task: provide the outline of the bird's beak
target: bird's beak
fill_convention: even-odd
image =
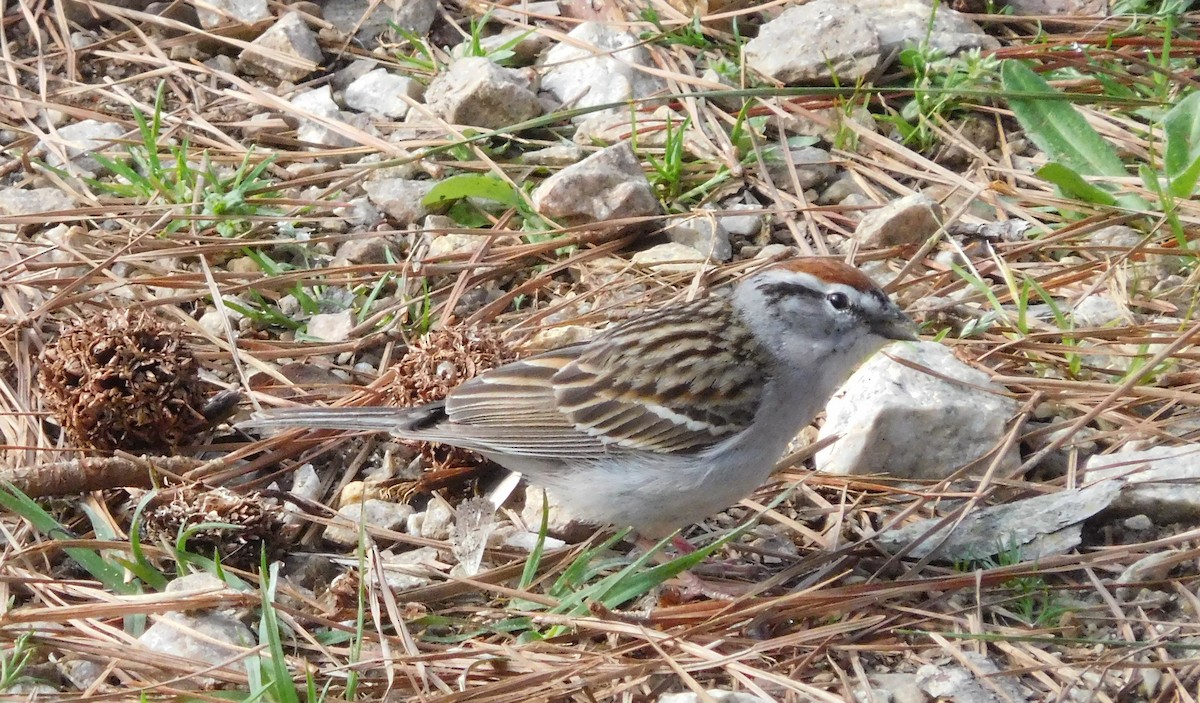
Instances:
[[[893,308],[890,313],[876,319],[871,325],[871,331],[875,334],[886,339],[902,341],[918,341],[915,325],[910,318],[897,308]]]

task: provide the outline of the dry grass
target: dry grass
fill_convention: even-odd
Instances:
[[[941,145],[967,154],[955,164],[843,120],[833,157],[877,203],[916,191],[941,194],[951,224],[1011,219],[1031,225],[1027,236],[982,246],[949,230],[923,248],[856,252],[856,262],[884,262],[899,277],[893,291],[923,319],[957,354],[991,373],[1021,405],[1010,434],[1030,459],[1018,472],[975,484],[902,485],[890,480],[813,475],[795,460],[744,505],[693,530],[693,537],[723,531],[757,511],[765,527],[721,550],[765,567],[755,594],[733,601],[671,602],[671,594],[650,593],[622,606],[555,615],[550,584],[598,538],[546,554],[532,583],[519,586],[525,552],[489,549],[484,572],[468,577],[437,571],[435,584],[398,594],[382,586],[385,560],[375,545],[339,555],[340,579],[326,590],[314,582],[272,580],[285,665],[304,697],[306,676],[323,700],[522,701],[648,701],[665,692],[731,687],[774,701],[843,701],[877,673],[914,671],[924,664],[979,666],[973,654],[985,654],[1039,700],[1194,700],[1197,688],[1197,532],[1186,524],[1137,535],[1110,519],[1076,553],[1040,560],[944,565],[884,555],[869,540],[880,529],[930,516],[949,501],[994,503],[1078,486],[1079,448],[1063,449],[1065,471],[1036,481],[1038,461],[1083,427],[1104,452],[1135,442],[1195,442],[1200,384],[1191,299],[1144,288],[1146,266],[1171,267],[1179,290],[1195,290],[1196,266],[1158,211],[1135,246],[1097,244],[1092,233],[1135,218],[1111,209],[1065,200],[1025,165],[1027,155],[1008,142],[1015,124],[1003,105],[974,97],[972,112],[1002,135],[995,150],[983,151],[961,137],[959,118],[934,116]],[[658,275],[627,263],[637,237],[622,221],[603,228],[550,227],[551,237],[524,237],[509,211],[481,229],[455,229],[488,241],[473,253],[427,258],[408,231],[345,231],[337,207],[369,171],[419,160],[423,170],[491,173],[520,183],[530,171],[449,124],[433,136],[398,142],[333,122],[355,146],[321,151],[296,142],[288,96],[184,56],[203,41],[236,48],[244,43],[137,11],[96,6],[110,20],[81,41],[57,2],[5,5],[0,119],[6,131],[0,166],[6,185],[59,188],[79,205],[63,212],[0,217],[0,225],[19,234],[0,248],[0,427],[5,475],[36,495],[87,493],[42,502],[67,530],[49,533],[12,514],[0,522],[0,646],[10,653],[33,647],[32,675],[53,678],[49,659],[98,662],[97,700],[174,696],[202,674],[237,692],[256,689],[246,670],[271,672],[269,638],[232,656],[228,668],[148,652],[137,645],[136,633],[165,614],[212,607],[247,609],[258,623],[263,573],[225,567],[243,590],[180,594],[161,591],[132,570],[124,592],[97,581],[67,556],[73,548],[173,573],[206,568],[205,555],[180,553],[169,540],[130,547],[134,496],[113,486],[181,485],[198,479],[241,492],[266,489],[308,461],[323,471],[320,501],[300,504],[297,553],[322,552],[321,526],[332,523],[337,494],[383,453],[376,441],[337,435],[252,440],[215,423],[172,457],[86,457],[52,430],[34,384],[40,352],[71,322],[115,309],[142,309],[180,328],[213,390],[241,389],[250,405],[321,399],[367,402],[383,396],[395,378],[387,371],[426,323],[488,325],[519,346],[556,327],[595,326],[634,307],[664,303],[731,280],[753,262],[708,267],[696,274]],[[138,145],[134,108],[151,115],[160,83],[165,94],[161,143],[188,141],[190,158],[229,168],[270,158],[244,230],[230,239],[182,205],[117,196],[85,181],[63,178],[38,163],[64,147],[45,111],[117,124]],[[986,23],[1006,44],[998,56],[1034,58],[1085,70],[1068,89],[1099,96],[1082,113],[1122,154],[1141,159],[1157,147],[1126,102],[1103,99],[1098,66],[1108,66],[1113,80],[1165,85],[1164,96],[1194,86],[1194,77],[1160,68],[1161,35],[1108,36],[1127,22],[1060,19],[1037,42],[1033,21],[995,16]],[[703,158],[689,161],[688,183],[695,186],[731,166],[739,175],[708,193],[706,201],[748,186],[770,198],[761,209],[783,223],[804,255],[836,252],[861,212],[809,202],[802,190],[739,158],[728,134],[737,117],[702,96],[694,49],[647,43]],[[214,298],[255,293],[272,302],[298,287],[382,292],[345,342],[306,341],[277,327],[246,327],[227,315],[218,331],[197,321]],[[1139,325],[1063,330],[1050,315],[1022,322],[1017,303],[1033,281],[1065,309],[1101,289],[1139,313]],[[902,101],[903,94],[760,92],[749,112],[774,128],[809,113],[836,122],[848,100]],[[393,263],[327,265],[336,245],[359,236],[400,243]],[[230,264],[259,249],[283,257],[302,249],[288,270],[270,273]],[[447,547],[446,541],[371,529],[376,544]],[[508,130],[515,152],[554,143],[545,130]],[[1200,222],[1200,202],[1182,199],[1175,214],[1190,240]],[[1134,562],[1166,553],[1169,561],[1125,584],[1115,581]],[[996,302],[968,282],[934,254],[953,251]],[[456,474],[433,486],[469,494],[473,486]],[[324,42],[327,57],[348,62],[356,48]],[[305,243],[282,243],[288,225],[312,230]],[[1194,60],[1198,42],[1179,39],[1172,56]],[[665,25],[684,20],[670,5],[656,2]],[[615,2],[613,16],[637,17],[633,3]],[[986,316],[991,323],[960,339],[956,332]],[[1138,178],[1122,186],[1156,203]],[[979,678],[1005,700],[1001,676]],[[569,120],[553,115],[538,124],[559,129]],[[665,158],[664,149],[646,145],[638,155]],[[557,38],[571,26],[566,18],[547,31]],[[1027,434],[1026,419],[1053,419]],[[245,131],[260,112],[272,120]],[[446,19],[464,12],[445,2]],[[263,697],[288,699],[277,687]]]

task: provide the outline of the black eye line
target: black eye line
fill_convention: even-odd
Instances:
[[[814,298],[826,301],[828,293],[813,289],[803,284],[791,282],[771,282],[759,284],[758,288],[770,304],[777,304],[782,300],[793,296]],[[848,314],[859,320],[865,319],[866,312],[851,296],[841,293],[846,296],[849,305],[845,308],[839,309],[838,312]]]
[[[759,290],[769,303],[775,304],[786,298],[795,297],[824,298],[823,293],[802,284],[789,282],[772,282],[759,284]]]

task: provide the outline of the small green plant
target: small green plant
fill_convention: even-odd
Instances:
[[[1001,602],[1008,606],[1008,610],[1024,623],[1036,627],[1056,625],[1069,609],[1059,602],[1055,594],[1041,575],[1034,573],[1014,577],[1004,582],[1001,587],[1010,592],[1010,597]],[[981,558],[958,559],[954,564],[955,571],[963,573],[1015,566],[1024,563],[1021,546],[1011,537],[1007,544],[998,541],[996,554]]]
[[[898,62],[912,73],[912,97],[897,114],[882,117],[897,129],[904,143],[923,151],[931,149],[938,141],[937,127],[964,110],[963,96],[994,88],[997,82],[1000,61],[993,56],[983,54],[976,48],[951,57],[930,46],[926,40],[917,47],[902,50]]]
[[[163,228],[163,234],[178,232],[195,219],[198,228],[214,227],[222,237],[235,237],[249,230],[253,217],[276,213],[263,201],[275,195],[271,192],[272,182],[264,175],[273,158],[271,156],[254,163],[252,150],[247,152],[239,166],[231,173],[219,173],[205,153],[202,167],[196,169],[189,160],[189,145],[187,141],[168,146],[165,159],[160,153],[165,84],[159,83],[153,113],[149,117],[136,107],[132,110],[141,141],[126,148],[128,161],[110,158],[99,152],[92,156],[121,181],[89,180],[89,184],[101,191],[148,204],[163,203],[174,207],[186,216],[173,219]]]
[[[1052,161],[1038,171],[1038,175],[1056,186],[1066,195],[1097,205],[1116,206],[1140,212],[1148,210],[1150,205],[1138,195],[1118,192],[1115,186],[1103,180],[1088,180],[1094,178],[1106,179],[1123,178],[1129,174],[1114,148],[1095,131],[1066,97],[1019,60],[1005,60],[1001,67],[1002,84],[1011,109],[1028,136]]]
[[[245,666],[252,696],[257,699],[281,703],[300,703],[301,697],[287,663],[283,647],[282,625],[279,621],[275,606],[279,563],[269,564],[264,552],[260,561],[260,579],[261,611],[258,629],[259,644],[267,645],[265,654],[253,653],[245,659]],[[315,692],[315,684],[310,671],[306,676],[309,692]]]
[[[11,686],[31,679],[23,673],[36,651],[32,643],[33,630],[29,630],[19,635],[13,642],[11,647],[0,651],[0,693],[7,692]]]
[[[492,11],[490,10],[480,17],[471,19],[469,35],[465,49],[465,56],[486,58],[498,65],[505,66],[511,65],[516,54],[514,48],[532,34],[532,30],[516,35],[497,46],[490,47],[484,46],[484,31],[492,17]]]
[[[413,71],[433,76],[438,73],[440,65],[433,51],[423,37],[408,29],[393,22],[389,22],[390,27],[403,39],[409,48],[407,52],[399,51],[394,54],[397,63]]]
[[[655,28],[655,32],[644,32],[640,34],[640,39],[661,44],[665,46],[679,45],[702,49],[712,48],[713,43],[705,34],[699,15],[695,15],[688,23],[672,28],[664,26],[657,11],[650,7],[646,7],[640,11],[640,19],[650,24]]]

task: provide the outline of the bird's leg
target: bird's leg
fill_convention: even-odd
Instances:
[[[756,585],[751,583],[715,582],[708,581],[687,570],[676,576],[681,585],[681,593],[686,601],[701,596],[714,600],[734,600],[747,594]],[[666,555],[656,550],[657,544],[655,540],[639,535],[635,540],[635,544],[644,551],[652,553],[655,561],[661,564],[669,561]],[[677,549],[686,554],[694,553],[697,549],[677,534],[672,540]]]
[[[711,557],[692,569],[697,572],[713,572],[717,574],[730,575],[746,578],[753,577],[761,571],[761,567],[753,563],[748,563],[734,559],[716,559]],[[697,551],[697,547],[693,545],[680,534],[675,534],[671,539],[672,544],[683,556]]]

